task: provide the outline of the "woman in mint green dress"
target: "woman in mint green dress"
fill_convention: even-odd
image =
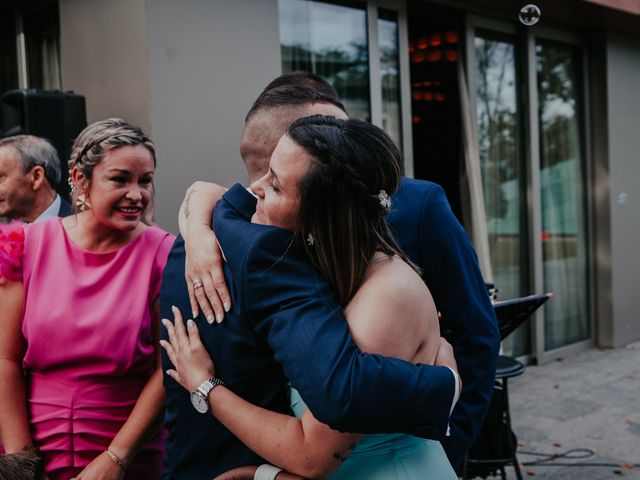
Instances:
[[[341,466],[329,477],[333,480],[386,480],[401,479],[406,480],[417,479],[457,479],[440,443],[433,440],[427,440],[404,434],[371,434],[361,436],[360,440]],[[307,409],[296,389],[290,389],[291,408],[296,417],[300,418]]]
[[[398,186],[400,154],[396,146],[382,130],[365,122],[317,115],[296,120],[280,140],[271,158],[268,173],[250,186],[259,201],[251,221],[294,231],[294,241],[303,242],[311,262],[327,280],[342,305],[353,339],[362,351],[394,357],[418,363],[433,364],[442,351],[437,312],[431,295],[415,268],[397,246],[385,220],[385,214],[390,208],[390,196]],[[278,474],[277,479],[329,477],[333,479],[370,480],[457,479],[440,443],[407,435],[365,435],[337,432],[316,420],[296,391],[291,389],[291,404],[295,417],[269,411],[245,401],[222,385],[212,390],[208,398],[212,414],[259,456],[285,471]],[[215,377],[215,366],[201,343],[195,322],[188,322],[186,330],[179,311],[175,310],[175,326],[167,322],[171,342],[162,343],[175,367],[169,374],[189,391],[194,391],[203,378]],[[256,467],[229,472],[219,478],[253,478]]]

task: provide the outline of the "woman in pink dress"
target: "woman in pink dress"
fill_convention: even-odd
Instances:
[[[161,471],[163,434],[161,428],[164,393],[159,365],[157,301],[162,270],[173,242],[173,236],[145,222],[152,209],[155,147],[141,130],[119,119],[108,119],[90,125],[76,138],[69,163],[73,185],[72,197],[81,212],[62,219],[56,218],[22,227],[11,226],[0,231],[0,305],[2,334],[0,338],[0,438],[8,455],[32,444],[40,450],[49,480],[155,479]]]

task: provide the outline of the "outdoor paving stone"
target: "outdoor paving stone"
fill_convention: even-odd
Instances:
[[[635,435],[640,436],[640,423],[638,423],[630,425],[627,427],[630,432],[631,433]],[[640,444],[640,440],[638,440],[639,446]]]
[[[540,406],[539,415],[549,418],[564,422],[568,420],[586,416],[595,412],[603,408],[603,407],[587,400],[581,400],[573,398],[568,398],[561,401],[550,404]]]
[[[627,480],[636,480],[640,478],[637,472],[626,470],[620,468],[584,467],[543,467],[537,466],[535,467],[525,467],[525,471],[523,471],[523,477],[538,480],[560,480],[612,480],[616,479]],[[515,474],[508,472],[508,479],[515,478]]]
[[[520,444],[519,451],[556,454],[579,448],[591,449],[595,452],[590,458],[573,460],[559,459],[555,463],[604,463],[616,466],[525,466],[523,472],[524,478],[569,480],[576,479],[583,480],[640,479],[640,467],[630,468],[629,464],[640,464],[640,341],[624,347],[606,350],[592,349],[574,356],[540,366],[528,366],[523,375],[509,381],[510,402],[513,428]],[[519,461],[524,463],[536,460],[536,456],[519,454]],[[507,468],[508,479],[515,479],[513,469]]]

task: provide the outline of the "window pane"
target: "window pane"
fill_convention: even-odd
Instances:
[[[499,299],[507,299],[524,295],[523,274],[526,270],[524,237],[526,233],[525,217],[522,210],[526,203],[524,197],[524,172],[522,168],[521,125],[518,103],[518,89],[515,46],[512,41],[495,38],[488,34],[475,37],[477,116],[479,151],[491,262]],[[528,352],[528,328],[523,327],[506,340],[504,347],[509,354],[518,355]]]
[[[59,21],[57,3],[23,16],[23,27],[25,35],[29,83],[29,88],[38,88],[50,90],[62,88],[61,82],[59,43]]]
[[[279,0],[280,36],[283,72],[302,70],[313,72],[326,78],[336,89],[351,116],[370,121],[367,25],[366,9],[306,0]]]
[[[18,88],[17,53],[16,48],[15,14],[13,10],[7,7],[0,7],[0,95],[6,91]]]
[[[380,9],[378,23],[380,58],[380,68],[382,95],[382,127],[400,148],[402,144],[401,129],[400,77],[397,13]]]
[[[580,69],[580,50],[569,46],[548,42],[540,42],[536,47],[539,103],[541,171],[542,231],[544,279],[545,289],[556,294],[546,307],[545,322],[545,346],[548,350],[589,338],[589,321],[587,303],[586,231],[583,188],[584,180],[580,129],[581,119],[581,109],[579,81]]]

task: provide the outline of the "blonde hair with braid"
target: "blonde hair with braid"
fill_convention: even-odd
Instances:
[[[155,147],[150,138],[138,127],[119,118],[110,118],[90,124],[76,138],[72,147],[68,165],[71,172],[75,167],[87,180],[91,180],[94,168],[101,162],[107,152],[120,147],[142,145],[151,153],[155,168],[156,162]],[[72,185],[71,197],[75,210],[78,199],[86,185]],[[142,219],[144,223],[149,224],[153,223],[153,194],[151,200],[144,213]]]

